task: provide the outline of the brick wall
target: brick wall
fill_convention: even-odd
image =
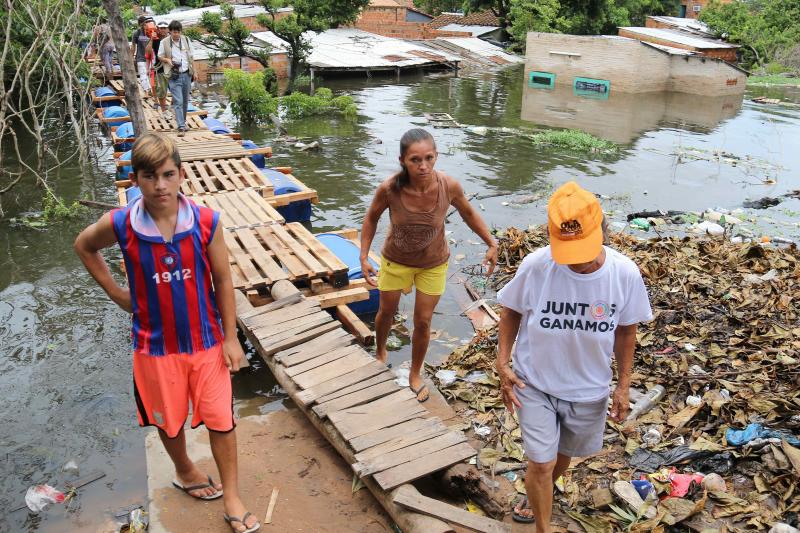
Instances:
[[[225,69],[239,69],[248,72],[254,72],[263,70],[262,65],[256,61],[249,58],[232,57],[227,59],[213,66],[209,60],[199,60],[195,61],[195,67],[198,81],[204,83],[209,83],[209,72],[221,72]],[[287,78],[288,74],[289,62],[286,54],[275,54],[270,57],[270,65],[275,71],[278,78]]]
[[[571,86],[575,77],[587,77],[611,81],[611,92],[621,92],[640,93],[652,91],[675,91],[711,95],[741,94],[744,90],[745,76],[742,72],[726,63],[702,56],[673,56],[643,45],[635,40],[607,38],[596,36],[577,36],[530,32],[527,37],[526,74],[534,70],[556,74],[556,84]]]
[[[709,0],[681,0],[681,5],[685,7],[685,18],[697,19],[701,13],[704,8],[710,3]],[[725,4],[729,3],[733,0],[720,0],[721,4]],[[699,7],[699,11],[695,11],[695,7]]]

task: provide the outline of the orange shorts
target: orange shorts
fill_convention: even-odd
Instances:
[[[133,357],[134,393],[140,426],[155,426],[166,432],[168,437],[175,438],[187,420],[190,400],[192,405],[192,429],[204,423],[209,430],[224,432],[231,431],[235,426],[233,414],[231,375],[224,362],[221,343],[209,349],[189,354],[184,353],[155,356],[136,350]]]

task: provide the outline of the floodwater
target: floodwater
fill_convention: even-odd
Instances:
[[[295,167],[295,176],[319,191],[321,202],[315,206],[313,224],[317,231],[359,226],[377,183],[397,169],[398,141],[405,129],[428,125],[423,113],[447,112],[463,127],[434,130],[440,154],[437,167],[459,179],[490,226],[497,228],[543,223],[547,193],[571,178],[599,195],[618,226],[628,212],[646,210],[702,210],[712,207],[735,209],[747,198],[778,196],[800,187],[800,107],[752,104],[750,96],[785,97],[800,104],[798,89],[753,89],[743,98],[709,98],[672,94],[624,96],[612,94],[608,100],[585,99],[561,90],[551,92],[524,88],[521,66],[496,73],[462,73],[461,77],[413,75],[400,79],[333,79],[322,82],[336,92],[348,92],[356,99],[360,114],[355,122],[320,117],[286,125],[290,135],[322,144],[319,152],[306,152],[275,140],[274,129],[245,130],[245,136],[274,147],[273,165]],[[73,238],[98,212],[81,219],[36,229],[6,220],[0,221],[0,410],[3,423],[0,433],[0,531],[93,530],[117,509],[145,499],[146,481],[142,430],[137,428],[131,390],[131,370],[127,316],[113,306],[83,270],[71,247]],[[76,460],[82,475],[94,469],[104,469],[106,477],[85,487],[69,509],[54,506],[37,516],[9,511],[22,505],[26,487],[43,482],[59,487],[76,475],[60,471],[69,460]],[[58,193],[69,200],[84,197],[114,203],[109,145],[102,145],[93,171],[87,175],[68,167],[52,180]],[[235,377],[236,408],[240,417],[282,407],[284,398],[267,371],[259,364]],[[524,135],[545,127],[579,128],[623,145],[616,154],[577,154],[535,145]],[[435,315],[429,361],[436,362],[472,335],[456,301],[457,287],[454,278]],[[767,210],[746,212],[760,221],[749,225],[756,234],[799,238],[800,200],[791,199]],[[455,214],[450,218],[451,274],[475,272],[485,248]],[[21,206],[35,205],[40,192],[26,184],[2,199],[8,217],[19,219],[26,214]],[[400,311],[407,318],[395,336],[402,346],[390,355],[395,366],[411,357],[407,334],[414,296],[404,297]],[[236,121],[211,98],[204,105],[233,126]],[[118,250],[104,254],[121,280]],[[386,215],[372,248],[378,252],[386,231]],[[717,150],[728,154],[722,161],[712,156]]]

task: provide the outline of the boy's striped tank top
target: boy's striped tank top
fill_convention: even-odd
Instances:
[[[209,349],[223,340],[220,318],[211,281],[211,271],[207,250],[219,219],[219,213],[195,203],[179,194],[179,211],[175,234],[170,242],[165,242],[154,221],[146,210],[141,196],[124,208],[113,210],[110,215],[118,243],[123,253],[133,309],[132,336],[134,349],[153,355],[194,352]]]

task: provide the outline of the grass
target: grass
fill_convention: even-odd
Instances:
[[[747,85],[771,85],[794,86],[800,86],[800,77],[796,78],[787,77],[775,74],[777,75],[753,76],[748,77],[747,81]]]
[[[559,147],[578,152],[602,152],[609,153],[618,151],[618,146],[611,142],[594,136],[585,132],[578,130],[550,130],[538,133],[529,136],[532,141],[537,145],[547,145]]]

